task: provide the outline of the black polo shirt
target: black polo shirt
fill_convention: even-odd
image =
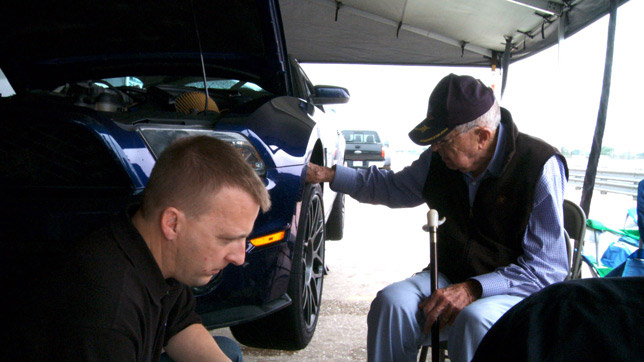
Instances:
[[[127,212],[122,212],[111,219],[109,224],[93,233],[70,251],[69,255],[54,263],[55,267],[36,284],[38,289],[30,295],[37,295],[28,302],[17,336],[25,342],[24,349],[16,353],[19,359],[40,360],[53,360],[158,361],[162,349],[172,336],[192,324],[201,323],[200,317],[194,312],[195,298],[189,288],[173,279],[164,279],[161,272],[144,240],[133,225]]]

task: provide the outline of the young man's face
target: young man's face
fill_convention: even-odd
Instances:
[[[259,210],[259,206],[246,191],[236,188],[224,187],[208,200],[208,211],[196,217],[190,218],[183,215],[178,232],[176,243],[175,270],[173,277],[177,280],[190,286],[201,286],[209,282],[213,275],[217,274],[230,263],[237,265],[243,264],[245,257],[246,240],[252,229]]]

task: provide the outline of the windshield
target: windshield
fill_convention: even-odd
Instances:
[[[368,131],[341,131],[347,143],[368,143],[373,144],[380,143],[380,139],[378,135],[375,131]]]

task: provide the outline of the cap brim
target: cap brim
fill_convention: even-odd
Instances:
[[[426,118],[413,129],[409,132],[409,136],[411,140],[415,143],[419,145],[424,146],[430,145],[438,141],[448,134],[453,127],[449,127],[445,125],[428,125],[430,118]],[[433,118],[432,121],[437,122]]]

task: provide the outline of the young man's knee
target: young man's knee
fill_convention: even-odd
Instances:
[[[214,338],[220,348],[228,358],[230,358],[232,362],[243,362],[243,357],[242,352],[240,347],[235,341],[230,338],[223,336],[214,336]]]

